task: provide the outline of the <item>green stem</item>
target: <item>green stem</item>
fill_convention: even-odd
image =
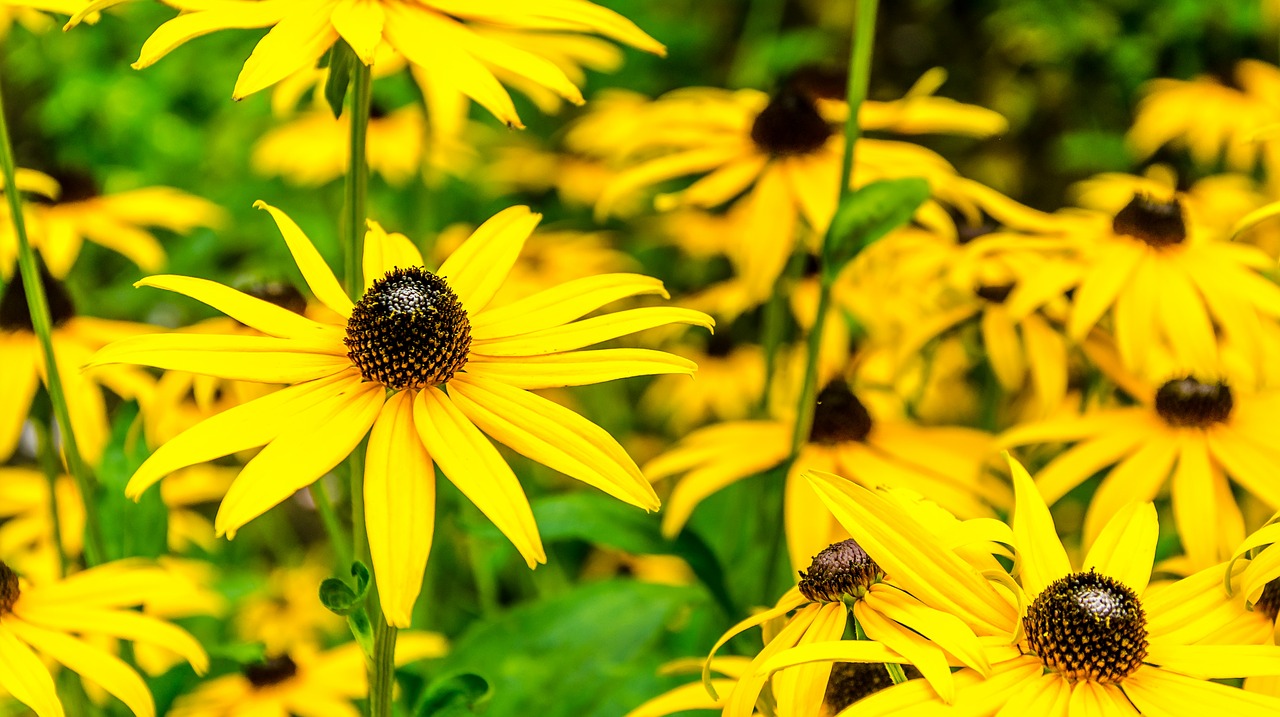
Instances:
[[[366,217],[366,205],[368,178],[366,143],[371,104],[372,77],[370,67],[356,61],[352,70],[351,83],[351,105],[349,109],[350,130],[349,137],[350,159],[344,187],[344,212],[341,226],[344,238],[347,289],[352,301],[358,301],[363,292],[362,262]]]
[[[345,577],[350,569],[353,559],[349,542],[342,529],[332,500],[322,477],[311,484],[309,490],[330,541],[333,545],[338,559],[339,568],[336,572]]]
[[[394,658],[398,629],[387,624],[385,619],[380,613],[375,616],[374,651],[374,659],[370,669],[370,681],[369,700],[371,717],[390,717],[392,713],[395,662]]]
[[[908,681],[905,672],[900,664],[894,663],[883,663],[894,685],[902,684]],[[856,619],[852,619],[852,623],[856,640],[862,640],[864,641],[869,639]]]
[[[856,0],[847,89],[848,113],[845,128],[845,141],[838,192],[838,206],[852,193],[851,186],[856,146],[861,133],[858,115],[867,95],[878,0]],[[812,424],[818,376],[818,363],[825,320],[830,308],[832,288],[835,278],[823,266],[819,274],[821,278],[818,309],[808,339],[806,363],[792,444],[792,454],[796,454],[808,437]],[[825,263],[825,248],[830,239],[830,225],[818,253],[820,263]]]
[[[16,166],[6,120],[2,92],[0,92],[0,162],[3,172],[3,190],[7,199],[18,244],[18,264],[33,327],[41,348],[44,362],[47,387],[61,434],[63,450],[67,466],[77,485],[85,505],[86,534],[85,539],[85,558],[90,567],[104,561],[104,543],[94,499],[94,482],[80,453],[73,429],[66,397],[54,352],[52,337],[52,320],[37,258],[29,242],[16,181]]]
[[[765,378],[759,402],[760,414],[767,413],[771,393],[777,370],[779,348],[783,340],[788,310],[787,300],[804,265],[805,256],[804,252],[796,252],[792,256],[782,276],[777,283],[774,291],[764,308],[761,339],[765,360]]]
[[[51,430],[44,420],[32,420],[36,431],[38,456],[43,474],[46,478],[50,497],[50,513],[52,521],[53,537],[59,560],[59,576],[66,577],[68,568],[68,559],[63,538],[62,524],[58,502],[57,484],[61,473]]]

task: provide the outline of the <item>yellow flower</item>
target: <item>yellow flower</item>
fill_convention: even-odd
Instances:
[[[798,239],[801,222],[818,235],[824,232],[836,208],[844,137],[834,126],[848,106],[824,98],[831,95],[793,79],[772,97],[754,90],[729,91],[710,88],[685,88],[638,107],[633,97],[623,97],[599,110],[600,116],[570,133],[570,147],[584,151],[598,150],[628,165],[605,190],[597,205],[597,216],[608,216],[617,202],[645,188],[680,177],[707,173],[681,192],[658,195],[654,204],[662,211],[685,207],[715,208],[733,201],[743,202],[738,264],[753,294],[767,297]],[[971,188],[941,156],[919,145],[867,138],[859,143],[852,177],[858,186],[883,178],[920,176],[929,180],[936,200],[964,206],[968,213],[976,213]],[[989,134],[1002,130],[1004,120],[990,111],[928,96],[911,96],[893,103],[866,103],[862,112],[863,129],[905,132],[942,132]],[[951,226],[943,206],[930,201],[917,217],[930,226]],[[607,133],[592,131],[605,122],[614,125]],[[985,124],[972,122],[973,112],[987,119]],[[619,137],[619,143],[607,144],[610,137]],[[573,140],[588,135],[585,143]]]
[[[503,211],[478,228],[434,273],[426,270],[420,253],[408,239],[370,222],[364,258],[365,292],[353,304],[306,235],[283,212],[259,202],[273,216],[311,290],[339,316],[336,321],[315,321],[208,280],[174,276],[151,277],[138,284],[176,291],[208,304],[269,336],[158,335],[119,341],[96,354],[92,364],[135,363],[243,380],[291,384],[285,388],[207,419],[160,447],[137,471],[125,490],[133,497],[175,469],[263,445],[230,487],[214,521],[217,532],[231,537],[245,524],[334,468],[369,434],[364,481],[366,520],[383,611],[394,626],[406,627],[421,584],[434,526],[435,495],[434,464],[508,537],[531,567],[546,560],[532,512],[517,478],[485,433],[524,455],[648,511],[659,507],[655,492],[617,442],[597,425],[527,389],[587,384],[631,376],[694,371],[693,364],[661,352],[632,349],[575,350],[652,327],[683,323],[711,327],[710,317],[682,308],[648,307],[574,320],[622,297],[664,293],[661,282],[634,274],[610,274],[572,281],[498,308],[488,307],[540,217],[522,206]]]
[[[744,620],[720,638],[711,653],[741,631],[793,613],[753,659],[749,675],[737,682],[724,707],[724,717],[747,716],[769,680],[778,714],[798,717],[820,713],[832,667],[830,659],[813,655],[841,653],[839,660],[916,666],[931,691],[949,703],[957,693],[949,663],[967,666],[982,675],[991,672],[991,657],[1006,659],[1016,653],[1009,646],[1017,616],[1017,603],[1007,589],[987,580],[981,572],[1002,571],[987,545],[1013,542],[1009,529],[995,520],[960,522],[935,506],[898,492],[874,492],[832,474],[815,473],[807,479],[821,500],[817,511],[829,514],[858,538],[842,540],[820,551],[800,574],[799,584],[785,595],[774,608]],[[844,641],[850,613],[865,640]],[[779,662],[789,662],[786,670],[775,667]]]
[[[994,515],[992,505],[1008,505],[1005,489],[981,471],[990,447],[990,437],[980,431],[957,427],[924,427],[887,413],[872,414],[842,379],[829,384],[818,394],[813,430],[788,473],[783,507],[789,553],[794,568],[802,568],[816,551],[844,536],[837,522],[823,509],[801,474],[815,470],[836,473],[866,486],[887,485],[907,488],[929,496],[958,514],[971,517]],[[727,422],[694,431],[667,452],[646,464],[643,471],[653,481],[684,473],[669,497],[663,516],[662,533],[672,537],[682,529],[699,503],[722,488],[780,465],[790,453],[793,424],[788,419]]]
[[[243,640],[263,642],[267,655],[278,655],[318,646],[346,629],[346,621],[325,607],[316,597],[321,582],[333,574],[331,561],[312,552],[297,566],[283,566],[272,569],[259,589],[247,597],[236,609],[234,621],[237,633]]]
[[[203,683],[192,692],[178,698],[170,714],[174,717],[248,717],[262,715],[328,715],[334,717],[358,717],[361,713],[352,702],[366,695],[368,688],[367,673],[364,658],[357,643],[348,643],[324,652],[301,648],[290,653],[271,655],[264,662],[246,666],[241,674],[228,674]],[[447,650],[447,642],[438,634],[413,631],[399,633],[396,644],[395,665],[400,666],[417,660],[442,656]]]
[[[0,7],[0,39],[4,38],[15,21],[32,32],[44,32],[55,25],[44,13],[53,13],[65,15],[74,15],[86,4],[86,0],[6,0]],[[91,23],[97,20],[97,14],[92,14],[84,20]]]
[[[488,29],[512,32],[546,31],[593,32],[652,53],[664,54],[664,47],[619,14],[584,0],[540,0],[533,2],[493,0],[481,6],[456,0],[221,0],[212,2],[170,1],[184,13],[160,26],[145,43],[134,68],[143,69],[194,37],[225,29],[271,27],[242,68],[232,96],[238,100],[274,84],[302,68],[311,67],[339,38],[346,41],[365,65],[373,64],[378,46],[385,42],[416,66],[422,67],[455,93],[468,96],[509,126],[522,127],[511,99],[491,68],[496,68],[553,91],[571,102],[582,103],[582,94],[560,66],[542,55],[507,43],[504,37],[485,34]]]
[[[732,346],[718,340],[719,336],[712,339],[704,350],[677,348],[672,351],[696,363],[699,368],[696,382],[677,375],[659,376],[647,388],[638,405],[641,411],[662,421],[676,435],[682,436],[711,419],[717,421],[741,420],[747,417],[758,403],[764,388],[764,355],[760,346],[750,345]]]
[[[1046,507],[1025,469],[1011,460],[1016,497],[1012,543],[1018,557],[1021,610],[1010,611],[1002,627],[1018,636],[1012,650],[988,650],[992,669],[987,676],[968,666],[951,675],[956,688],[952,711],[977,717],[993,717],[999,713],[1062,716],[1070,714],[1125,715],[1166,715],[1206,711],[1250,715],[1274,714],[1280,701],[1210,680],[1280,673],[1280,647],[1198,644],[1218,623],[1208,612],[1220,597],[1202,583],[1188,579],[1158,590],[1147,590],[1159,531],[1154,507],[1149,503],[1131,503],[1115,515],[1086,554],[1083,570],[1073,570]],[[899,685],[865,699],[844,714],[862,717],[941,712],[945,698],[921,680]],[[847,525],[855,536],[890,534],[906,547],[927,527],[922,522],[881,520],[876,505],[855,489],[831,495],[855,511],[861,522]],[[768,672],[818,660],[860,659],[901,660],[894,648],[877,648],[874,643],[844,642],[796,649],[791,655],[762,665],[757,672]]]
[[[1179,197],[1169,201],[1138,194],[1114,216],[1092,213],[1064,217],[1064,233],[1080,242],[1079,257],[1068,262],[1051,262],[1018,284],[1007,303],[1013,316],[1023,316],[1069,289],[1076,290],[1067,324],[1068,337],[1081,342],[1108,312],[1122,361],[1132,370],[1143,373],[1155,348],[1166,344],[1175,357],[1197,373],[1211,373],[1219,368],[1218,330],[1255,360],[1260,359],[1262,325],[1280,318],[1280,288],[1259,274],[1275,262],[1255,247],[1229,241],[1185,213]]]
[[[1140,159],[1145,159],[1167,144],[1179,144],[1186,147],[1197,164],[1211,166],[1225,156],[1227,167],[1248,173],[1253,171],[1261,155],[1269,174],[1273,177],[1280,166],[1275,143],[1258,143],[1258,132],[1276,127],[1280,120],[1280,104],[1276,99],[1280,90],[1280,69],[1258,60],[1241,60],[1235,67],[1234,79],[1240,89],[1228,87],[1208,76],[1200,76],[1190,80],[1156,79],[1146,85],[1134,124],[1127,136],[1127,142]]]
[[[68,291],[42,268],[41,273],[53,320],[52,343],[67,401],[73,428],[82,455],[93,466],[100,459],[109,434],[103,387],[126,399],[139,397],[149,390],[154,381],[146,373],[131,367],[117,367],[91,372],[77,371],[95,351],[110,341],[151,331],[151,327],[125,322],[78,316]],[[0,395],[6,397],[0,403],[0,461],[13,455],[38,386],[46,380],[44,359],[28,313],[21,274],[15,274],[0,296],[0,367]]]
[[[56,184],[60,189],[56,202],[33,202],[26,206],[27,226],[32,246],[39,249],[53,275],[61,279],[70,271],[85,241],[96,243],[121,254],[145,271],[156,271],[164,265],[165,253],[158,240],[147,228],[152,226],[184,235],[200,227],[218,227],[226,217],[221,209],[208,201],[169,187],[149,187],[101,195],[92,178],[85,174],[67,173],[57,177]],[[17,255],[17,239],[5,209],[0,227],[0,271],[8,272]]]
[[[1184,550],[1196,570],[1224,560],[1244,536],[1244,519],[1231,487],[1232,481],[1274,509],[1280,509],[1280,493],[1273,478],[1280,470],[1280,452],[1273,447],[1273,417],[1280,408],[1280,391],[1248,392],[1221,382],[1178,375],[1157,387],[1145,386],[1136,396],[1140,405],[1091,410],[1081,415],[1065,415],[1015,427],[1000,437],[1002,446],[1066,442],[1075,443],[1038,473],[1037,485],[1046,502],[1052,504],[1100,471],[1109,469],[1089,504],[1084,529],[1086,540],[1095,540],[1111,515],[1128,503],[1153,500],[1166,483],[1170,484],[1175,520]]]
[[[124,662],[88,641],[102,637],[112,637],[143,645],[155,645],[180,654],[201,674],[208,668],[208,658],[199,643],[184,630],[134,609],[175,589],[175,580],[166,570],[137,561],[119,561],[89,569],[66,578],[44,582],[26,581],[0,561],[0,659],[6,667],[0,671],[0,686],[41,717],[60,717],[64,714],[50,672],[37,653],[49,661],[63,665],[123,701],[137,717],[155,717],[155,706],[150,692],[142,678]]]
[[[349,112],[336,120],[328,109],[315,109],[269,131],[255,144],[251,160],[254,171],[264,176],[281,176],[291,183],[304,186],[316,186],[325,184],[343,176],[347,170],[349,149]],[[371,172],[381,174],[390,185],[403,185],[421,171],[423,158],[423,141],[426,129],[422,111],[417,105],[409,105],[385,114],[377,113],[369,120],[367,139],[367,163]]]

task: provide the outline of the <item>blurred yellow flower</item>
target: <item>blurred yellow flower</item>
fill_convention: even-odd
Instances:
[[[319,587],[323,580],[333,575],[331,561],[318,553],[310,553],[299,564],[272,568],[259,587],[238,605],[233,617],[236,632],[242,640],[263,642],[267,655],[280,655],[318,647],[346,630],[346,621],[328,609],[317,598]]]
[[[328,109],[314,109],[267,132],[254,146],[251,159],[253,170],[262,176],[280,176],[290,183],[303,186],[318,186],[342,177],[347,170],[349,162],[349,113],[336,120]],[[374,112],[369,121],[367,139],[367,164],[371,173],[380,174],[391,185],[403,185],[421,172],[426,128],[421,109],[414,104],[386,113]]]

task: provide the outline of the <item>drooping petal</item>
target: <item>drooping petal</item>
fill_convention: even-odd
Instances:
[[[803,665],[772,675],[773,689],[781,714],[798,715],[810,713],[821,707],[831,674],[831,664],[814,663]],[[842,640],[848,620],[848,610],[842,603],[823,604],[813,623],[796,643],[797,647],[813,644]]]
[[[17,445],[39,382],[39,373],[35,363],[39,356],[34,334],[16,333],[0,333],[0,364],[6,368],[0,374],[0,391],[6,398],[0,402],[0,460],[7,460],[13,453]]]
[[[283,16],[257,44],[240,72],[233,90],[233,99],[240,100],[283,79],[297,70],[315,65],[316,61],[332,46],[339,36],[330,20],[333,2],[323,2],[311,7],[299,7]]]
[[[531,568],[547,560],[528,499],[510,467],[479,429],[438,388],[427,388],[419,393],[414,405],[414,421],[420,437],[429,454],[445,475],[514,544]]]
[[[449,383],[449,394],[454,403],[476,426],[502,443],[525,456],[595,487],[619,499],[647,510],[657,510],[660,503],[651,485],[622,447],[603,429],[574,412],[542,397],[497,381],[460,374]]]
[[[21,620],[6,621],[6,627],[16,636],[34,647],[40,652],[99,686],[125,703],[137,717],[155,717],[155,705],[147,685],[134,670],[121,660],[97,647],[65,634],[31,625]]]
[[[155,644],[177,653],[189,662],[198,674],[206,673],[210,660],[201,645],[191,634],[174,625],[146,614],[127,610],[112,610],[73,605],[51,606],[39,604],[22,604],[15,607],[15,614],[30,624],[50,630],[83,634],[101,634],[133,642]]]
[[[353,307],[351,300],[343,290],[339,282],[314,245],[291,218],[276,208],[260,200],[254,203],[254,207],[268,211],[276,223],[296,263],[311,291],[320,301],[343,317],[349,317]]]
[[[334,468],[356,448],[374,423],[383,404],[385,388],[380,384],[352,379],[337,386],[317,404],[294,418],[275,438],[246,465],[227,491],[215,518],[215,532],[233,538],[238,529]]]
[[[869,608],[915,631],[953,656],[965,665],[977,670],[985,675],[991,673],[991,667],[979,641],[970,628],[956,616],[933,609],[901,590],[884,584],[872,585],[865,599]]]
[[[1124,692],[1142,714],[1182,715],[1191,712],[1231,715],[1235,717],[1269,717],[1280,712],[1280,700],[1272,696],[1253,693],[1218,683],[1188,677],[1156,668],[1143,667],[1124,681]]]
[[[440,267],[437,273],[446,280],[469,314],[480,314],[505,281],[527,239],[543,216],[532,212],[526,206],[515,206],[501,211],[482,224],[449,257]]]
[[[919,635],[878,613],[865,600],[854,604],[854,616],[870,640],[882,643],[905,658],[918,669],[944,702],[951,703],[955,700],[956,688],[945,656],[940,648]]]
[[[223,29],[264,27],[272,25],[280,20],[293,4],[287,0],[264,0],[258,1],[228,2],[216,9],[181,14],[159,26],[150,36],[141,49],[138,60],[131,65],[135,69],[142,69],[153,64],[177,47],[194,38]]]
[[[643,275],[623,273],[612,273],[591,276],[569,281],[496,308],[483,310],[470,317],[473,338],[478,340],[508,337],[559,326],[572,321],[615,301],[637,295],[656,294],[669,298],[661,281]]]
[[[376,0],[339,0],[333,8],[330,18],[332,25],[353,50],[358,58],[366,65],[373,65],[375,51],[381,42],[385,16],[382,4]]]
[[[413,415],[414,391],[401,391],[387,400],[371,432],[366,455],[364,486],[365,516],[371,554],[383,612],[391,626],[409,628],[413,606],[420,591],[433,537],[435,517],[435,477],[433,465],[415,427]]]
[[[1144,248],[1133,243],[1125,242],[1106,245],[1100,249],[1092,268],[1086,275],[1078,287],[1068,325],[1068,334],[1076,341],[1081,340],[1098,321],[1115,300],[1124,287],[1134,269],[1146,256]]]
[[[64,717],[64,712],[52,678],[47,668],[30,648],[17,638],[5,626],[0,626],[0,686],[16,699],[29,707],[40,717]]]

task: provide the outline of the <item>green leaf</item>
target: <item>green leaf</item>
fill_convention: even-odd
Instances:
[[[841,202],[834,216],[826,239],[823,260],[823,279],[831,282],[849,262],[869,246],[893,230],[906,224],[918,208],[930,196],[930,187],[925,179],[912,177],[872,182],[847,195]]]
[[[168,510],[161,497],[161,491],[155,488],[144,492],[137,503],[125,497],[125,485],[150,454],[143,437],[136,403],[130,402],[120,406],[113,422],[111,435],[98,470],[99,487],[96,501],[101,519],[107,558],[143,557],[154,558],[167,554]]]
[[[261,663],[266,659],[265,644],[258,642],[253,643],[229,643],[212,645],[206,648],[207,653],[211,659],[222,659],[230,661],[242,666]]]
[[[346,616],[359,607],[358,596],[346,583],[339,579],[329,578],[322,582],[319,589],[320,600],[325,607],[336,614]]]
[[[335,117],[339,118],[342,112],[345,98],[351,77],[351,72],[357,59],[355,53],[345,41],[340,41],[332,46],[329,55],[329,74],[324,89],[324,96]]]
[[[487,680],[475,673],[458,673],[434,680],[425,690],[413,712],[416,717],[449,717],[456,715],[479,714],[486,710],[492,698],[492,690]]]

